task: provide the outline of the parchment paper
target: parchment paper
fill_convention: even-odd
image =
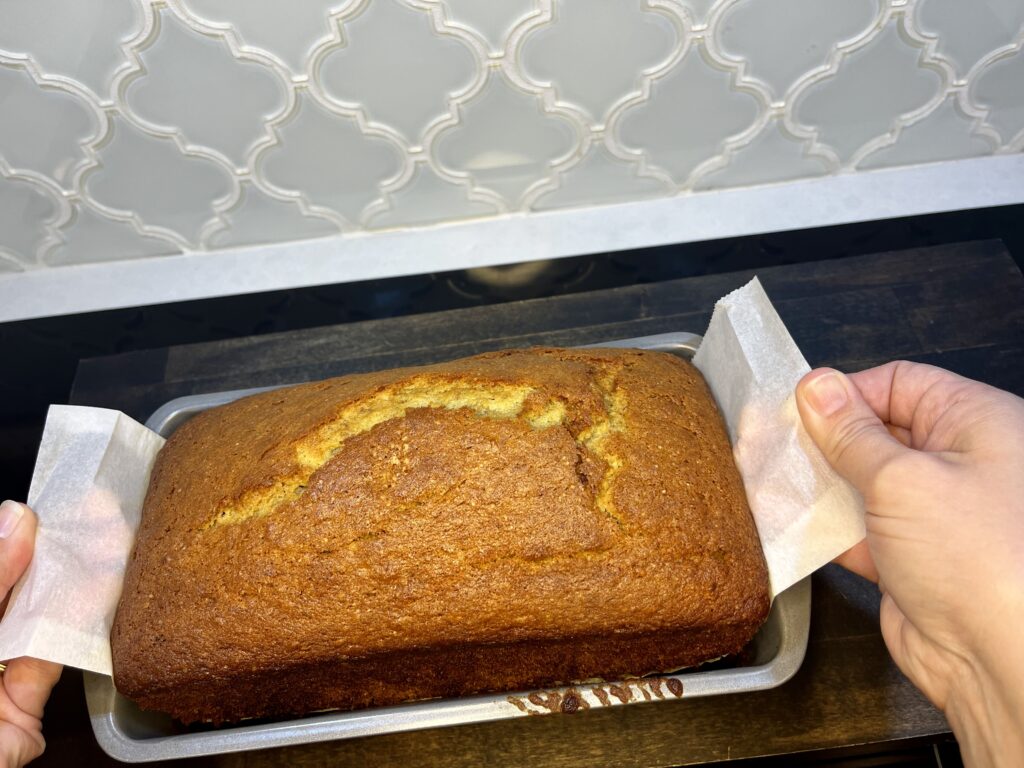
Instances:
[[[0,658],[31,656],[105,674],[111,674],[109,634],[148,481],[152,462],[165,440],[118,411],[53,404],[49,410],[27,501],[40,517],[32,563],[12,592],[6,615],[0,625]]]
[[[757,278],[717,302],[709,327],[693,361],[705,377],[723,413],[769,568],[773,597],[859,542],[865,536],[863,500],[857,491],[832,470],[803,427],[796,406],[794,391],[797,383],[810,369],[768,298]]]
[[[28,500],[40,519],[34,560],[15,588],[0,628],[0,659],[32,656],[104,674],[111,674],[109,634],[153,461],[165,440],[120,412],[103,409],[56,405],[49,412]],[[863,505],[857,493],[832,471],[802,428],[793,397],[794,385],[809,368],[756,280],[720,300],[694,362],[706,377],[724,413],[769,566],[773,597],[863,538]]]

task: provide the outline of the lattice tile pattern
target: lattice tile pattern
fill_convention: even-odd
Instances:
[[[623,201],[1024,150],[1024,0],[408,0],[5,0],[0,7],[0,271],[14,271],[286,241],[503,214]]]

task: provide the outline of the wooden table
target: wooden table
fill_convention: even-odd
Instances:
[[[509,764],[559,766],[689,764],[733,758],[948,738],[946,721],[898,672],[884,648],[877,625],[879,595],[873,586],[831,565],[815,575],[810,648],[800,672],[785,686],[766,692],[622,707],[571,715],[535,717],[190,761],[189,765],[441,765]],[[308,380],[346,373],[442,360],[503,347],[537,344],[572,345],[672,331],[704,331],[715,300],[753,276],[746,271],[477,308],[141,352],[84,361],[78,371],[71,402],[122,409],[141,421],[165,401],[187,394]],[[924,360],[1024,395],[1024,277],[999,242],[983,242],[764,269],[757,273],[809,363],[855,370],[896,358]],[[49,706],[45,722],[49,748],[40,765],[115,764],[99,752],[89,727],[79,673],[68,669]]]

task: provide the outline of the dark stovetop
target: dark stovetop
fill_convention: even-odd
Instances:
[[[71,402],[119,408],[142,420],[165,401],[187,394],[315,379],[338,374],[448,359],[489,349],[532,344],[571,345],[671,331],[704,329],[715,299],[744,283],[756,270],[782,318],[810,363],[854,370],[899,357],[931,363],[1024,394],[1024,275],[999,241],[985,241],[766,267],[516,301],[131,352],[80,363]],[[894,666],[878,633],[878,589],[834,565],[814,574],[810,645],[803,665],[791,682],[769,691],[620,708],[578,716],[526,718],[247,754],[245,764],[259,766],[293,764],[382,765],[386,764],[459,765],[544,762],[555,766],[603,764],[670,765],[773,755],[774,764],[863,765],[936,765],[936,749],[950,750],[947,723]],[[48,713],[49,762],[86,752],[102,763],[91,738],[77,673],[67,672]],[[233,761],[226,756],[189,764],[222,765]]]

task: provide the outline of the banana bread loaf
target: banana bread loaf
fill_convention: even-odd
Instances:
[[[224,721],[366,706],[668,671],[736,652],[749,641],[768,614],[769,592],[766,565],[720,415],[699,372],[670,354],[632,350],[538,348],[497,352],[437,365],[350,376],[255,395],[198,415],[173,434],[156,461],[112,634],[115,686],[142,706],[186,721]]]

